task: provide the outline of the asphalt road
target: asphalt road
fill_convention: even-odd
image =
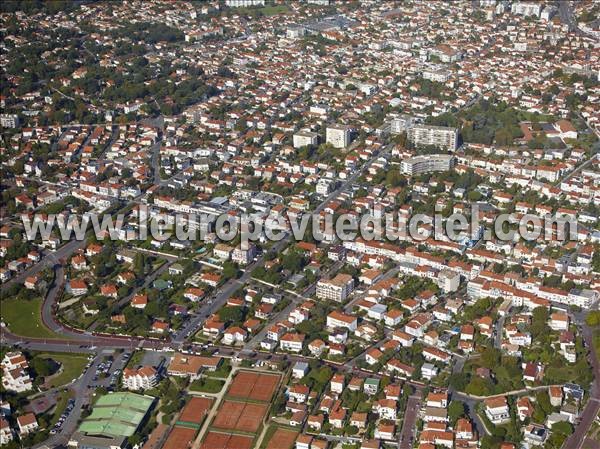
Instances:
[[[27,277],[35,275],[47,268],[50,268],[59,263],[60,259],[67,259],[77,250],[85,248],[86,244],[86,241],[71,240],[59,248],[55,251],[44,250],[40,261],[27,269],[18,274],[6,282],[1,287],[2,291],[6,291],[7,287],[14,283],[22,284]]]
[[[416,424],[420,411],[422,400],[422,393],[420,390],[416,390],[415,394],[411,395],[408,399],[405,411],[403,425],[402,429],[399,435],[398,445],[399,449],[412,449],[414,437],[416,433]]]
[[[580,420],[573,434],[564,442],[563,449],[582,449],[583,444],[586,435],[589,431],[593,422],[600,412],[600,362],[593,345],[593,332],[583,321],[583,315],[579,315],[575,317],[576,323],[582,326],[582,334],[589,352],[589,360],[593,370],[594,378],[590,392],[590,397],[585,408],[580,416]]]

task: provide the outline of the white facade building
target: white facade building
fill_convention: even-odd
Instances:
[[[458,128],[426,125],[416,125],[409,128],[407,134],[408,140],[416,146],[433,146],[452,151],[456,150],[458,146]]]
[[[343,125],[329,125],[326,129],[326,142],[332,145],[336,148],[343,148],[347,147],[350,143],[350,127]]]

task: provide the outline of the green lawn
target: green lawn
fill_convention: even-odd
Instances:
[[[231,365],[229,360],[228,359],[224,359],[221,365],[217,370],[213,371],[208,371],[205,373],[207,377],[218,378],[226,379],[231,371]]]
[[[244,14],[252,16],[256,16],[260,14],[264,16],[271,16],[283,13],[287,13],[289,11],[289,7],[286,5],[268,5],[260,8],[244,7],[236,8],[235,12],[239,14]]]
[[[75,354],[43,353],[35,356],[46,359],[52,359],[61,365],[60,371],[54,376],[49,379],[50,380],[48,388],[52,388],[70,383],[74,379],[78,377],[83,371],[89,359],[84,355]]]
[[[272,6],[266,6],[259,10],[266,16],[270,16],[288,12],[289,8],[285,5],[274,5]]]
[[[41,319],[42,298],[36,298],[31,300],[24,300],[8,299],[0,302],[0,317],[7,325],[10,331],[20,336],[36,338],[61,338],[61,336],[56,334],[44,326]]]
[[[217,379],[209,378],[202,378],[198,379],[191,383],[190,388],[191,391],[196,391],[215,394],[221,391],[225,382],[225,381]]]

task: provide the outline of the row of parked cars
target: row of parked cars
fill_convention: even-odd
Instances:
[[[66,407],[64,411],[61,415],[58,420],[50,431],[50,434],[54,435],[55,434],[59,432],[67,418],[73,409],[75,405],[75,399],[71,398],[68,402]]]

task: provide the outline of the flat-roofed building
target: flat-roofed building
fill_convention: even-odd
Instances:
[[[416,146],[433,146],[444,149],[453,151],[457,149],[458,145],[458,128],[426,125],[414,125],[408,129],[407,136],[409,141]]]
[[[390,132],[393,134],[399,134],[405,132],[412,126],[414,121],[414,117],[404,114],[396,116],[391,120],[390,125]]]
[[[350,143],[350,128],[345,125],[329,125],[326,129],[326,143],[330,143],[332,145],[336,148],[343,148],[347,147]]]
[[[128,392],[119,392],[105,395],[99,398],[94,405],[91,414],[83,420],[69,442],[69,447],[79,448],[108,449],[117,449],[127,447],[129,437],[134,436],[146,419],[149,411],[154,404],[155,398]]]
[[[210,371],[215,371],[220,365],[223,358],[215,357],[195,356],[186,354],[176,353],[171,360],[167,370],[168,375],[183,377],[190,377],[192,380],[198,377],[202,369]]]
[[[310,145],[317,145],[318,141],[318,134],[313,132],[303,130],[298,132],[293,135],[293,144],[294,148],[299,148]]]
[[[419,175],[425,173],[446,171],[451,169],[455,164],[455,159],[453,155],[435,154],[429,155],[421,155],[412,157],[401,161],[400,168],[401,172],[408,175],[413,176]]]
[[[352,291],[354,286],[354,281],[351,275],[345,274],[338,274],[333,279],[327,280],[321,279],[317,284],[316,294],[319,299],[331,299],[340,302],[344,301]]]

